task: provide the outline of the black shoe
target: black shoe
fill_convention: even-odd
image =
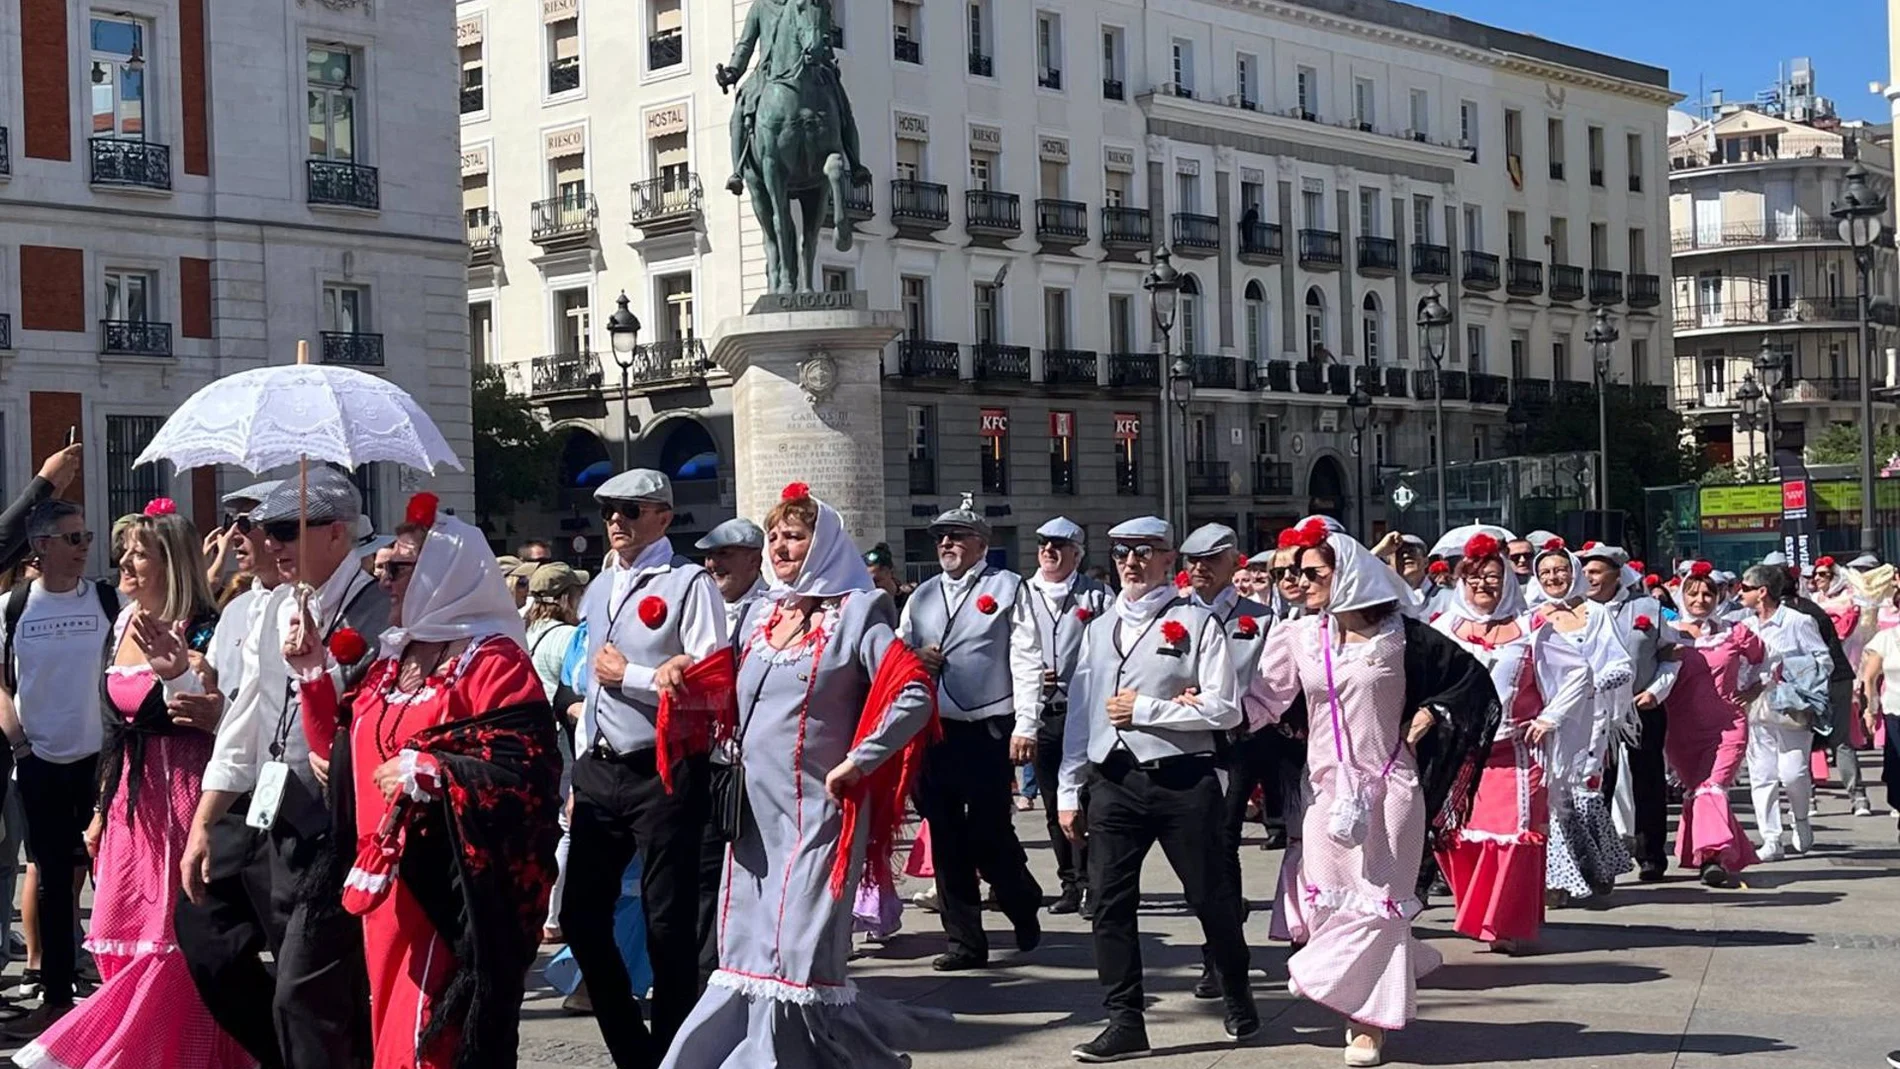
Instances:
[[[35,998],[40,994],[41,970],[34,968],[26,968],[12,984],[4,989],[8,993],[17,998]]]
[[[1074,914],[1079,911],[1082,899],[1082,891],[1076,887],[1070,887],[1064,889],[1055,902],[1049,906],[1049,914],[1054,915],[1063,915]]]
[[[1086,921],[1092,921],[1096,913],[1096,900],[1093,892],[1085,890],[1078,911],[1079,916]]]
[[[1224,1030],[1229,1037],[1237,1042],[1245,1042],[1258,1035],[1261,1029],[1261,1022],[1253,999],[1249,993],[1237,1003],[1230,1001],[1224,1022]]]
[[[44,1004],[23,1017],[0,1028],[0,1037],[17,1040],[34,1040],[73,1009],[73,1003]]]
[[[1639,882],[1652,883],[1662,882],[1665,878],[1666,867],[1662,864],[1652,862],[1639,865]]]
[[[1270,827],[1265,830],[1263,845],[1263,849],[1272,850],[1285,848],[1287,844],[1287,834],[1284,828]]]
[[[1194,999],[1207,1001],[1223,998],[1223,993],[1216,972],[1211,966],[1204,965],[1203,970],[1192,992]]]
[[[1023,952],[1033,951],[1040,943],[1042,934],[1040,922],[1036,913],[1031,911],[1013,925],[1017,949]]]
[[[932,968],[936,971],[945,972],[966,971],[988,967],[987,956],[967,951],[955,950],[939,956],[932,961]]]
[[[1148,1056],[1151,1049],[1144,1027],[1110,1023],[1095,1039],[1076,1045],[1070,1052],[1075,1061],[1087,1063],[1106,1063]]]
[[[1731,886],[1731,880],[1729,875],[1720,863],[1712,861],[1704,864],[1700,870],[1700,881],[1705,885],[1712,888],[1726,888]]]

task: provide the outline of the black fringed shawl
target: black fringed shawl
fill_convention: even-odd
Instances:
[[[135,811],[148,737],[186,734],[198,729],[179,726],[172,721],[162,683],[153,677],[151,686],[135,715],[129,721],[114,703],[105,679],[101,679],[103,739],[99,760],[100,786],[97,805],[102,814],[110,813],[110,804],[123,780],[126,791],[126,817],[129,825],[137,823]],[[211,642],[217,618],[216,613],[205,613],[194,619],[186,629],[185,642],[190,651],[203,654]],[[114,627],[108,642],[114,644],[123,639],[123,633]],[[109,645],[106,664],[111,665],[116,656],[116,649]]]
[[[1431,845],[1445,845],[1467,821],[1479,778],[1500,724],[1503,709],[1489,674],[1482,664],[1454,641],[1427,624],[1404,617],[1406,698],[1401,710],[1401,724],[1406,726],[1419,708],[1431,708],[1438,720],[1416,747],[1418,772],[1426,808]]]

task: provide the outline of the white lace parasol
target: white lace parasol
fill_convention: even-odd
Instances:
[[[463,468],[432,420],[403,389],[387,381],[349,367],[301,364],[252,369],[214,381],[197,391],[169,418],[133,464],[164,460],[183,470],[229,463],[256,473],[306,460],[329,461],[352,468],[371,462],[391,462],[433,473],[438,465]]]

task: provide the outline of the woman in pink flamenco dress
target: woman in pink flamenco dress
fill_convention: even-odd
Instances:
[[[1676,839],[1679,863],[1699,869],[1702,882],[1712,887],[1734,886],[1735,875],[1758,860],[1751,841],[1736,821],[1728,796],[1744,760],[1747,746],[1746,707],[1759,687],[1752,682],[1767,654],[1761,641],[1745,623],[1727,623],[1716,612],[1722,599],[1709,562],[1694,562],[1679,588],[1677,628],[1684,637],[1679,678],[1669,700],[1669,725],[1664,748],[1667,762],[1686,792]]]
[[[1307,604],[1325,604],[1325,611],[1275,627],[1263,652],[1258,678],[1245,697],[1250,722],[1276,722],[1303,692],[1308,706],[1308,768],[1312,802],[1306,813],[1298,879],[1301,910],[1290,919],[1295,941],[1305,943],[1288,961],[1289,989],[1348,1017],[1346,1065],[1381,1065],[1385,1035],[1416,1017],[1416,981],[1443,962],[1438,952],[1412,936],[1411,921],[1421,908],[1415,889],[1428,838],[1454,831],[1470,808],[1471,792],[1499,721],[1496,694],[1482,666],[1443,635],[1397,611],[1404,593],[1397,576],[1355,540],[1310,522],[1302,525],[1299,567],[1312,595]]]
[[[211,751],[213,724],[174,719],[166,706],[169,693],[202,691],[200,654],[210,641],[216,613],[200,561],[200,537],[168,499],[158,499],[134,522],[120,567],[131,602],[117,618],[105,687],[107,717],[98,807],[85,839],[95,859],[96,890],[87,946],[103,980],[98,990],[14,1056],[17,1066],[62,1069],[250,1069],[255,1060],[215,1023],[203,1003],[177,945],[171,914],[179,895],[179,864]]]

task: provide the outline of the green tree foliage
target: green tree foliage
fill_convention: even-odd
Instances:
[[[1810,465],[1843,464],[1857,464],[1861,453],[1861,432],[1858,424],[1832,423],[1825,430],[1811,438],[1805,450],[1805,460]],[[1876,467],[1884,467],[1888,460],[1900,452],[1900,435],[1886,434],[1876,436],[1874,456]]]
[[[510,395],[498,368],[486,365],[476,370],[472,393],[476,511],[482,523],[510,512],[516,504],[534,499],[546,491],[552,482],[556,457],[554,440],[522,399]]]
[[[1608,398],[1609,476],[1608,508],[1623,510],[1638,523],[1645,514],[1644,487],[1696,482],[1706,466],[1696,449],[1683,443],[1681,415],[1669,409],[1636,405],[1629,390],[1612,390]],[[1553,405],[1531,423],[1530,454],[1594,451],[1600,446],[1596,405],[1582,405]]]

